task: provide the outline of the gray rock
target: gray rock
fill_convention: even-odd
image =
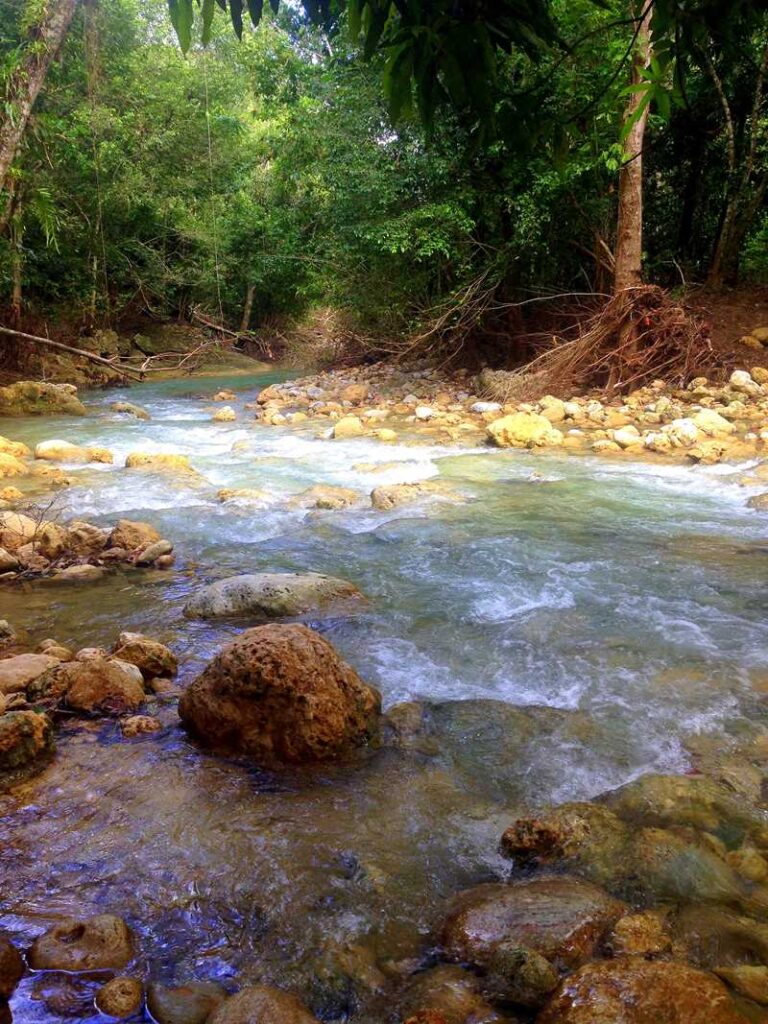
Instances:
[[[187,617],[204,619],[241,616],[265,620],[299,616],[309,612],[331,608],[340,611],[363,600],[363,595],[354,585],[345,580],[314,573],[256,573],[229,578],[210,584],[193,597],[183,609]]]

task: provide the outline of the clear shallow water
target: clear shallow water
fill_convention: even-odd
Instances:
[[[213,578],[246,571],[308,568],[350,578],[370,597],[370,608],[354,618],[317,623],[364,677],[381,688],[387,706],[407,700],[465,701],[437,714],[434,740],[415,749],[381,751],[357,767],[276,778],[199,754],[176,727],[172,706],[159,709],[168,729],[159,737],[118,743],[113,726],[65,731],[55,765],[0,806],[6,922],[25,940],[62,913],[108,908],[127,915],[141,936],[142,957],[163,978],[262,978],[295,987],[331,1020],[317,966],[349,944],[396,976],[400,960],[423,955],[444,899],[457,888],[508,870],[495,851],[508,818],[526,805],[587,798],[649,770],[686,771],[691,736],[742,736],[763,722],[750,681],[768,669],[765,519],[745,507],[746,493],[719,467],[671,467],[522,452],[317,440],[315,424],[299,432],[258,426],[242,408],[235,424],[212,424],[210,396],[223,387],[241,388],[243,405],[267,377],[175,381],[89,396],[90,419],[5,421],[0,432],[29,443],[53,436],[113,449],[115,466],[73,467],[74,484],[57,498],[64,513],[106,522],[122,517],[149,520],[176,544],[179,561],[174,573],[118,576],[84,587],[0,591],[0,616],[29,629],[35,641],[49,635],[76,645],[111,643],[120,629],[140,629],[171,643],[182,657],[182,680],[189,678],[239,626],[187,622],[180,611],[190,592]],[[318,481],[369,491],[377,484],[439,477],[470,499],[459,505],[435,499],[384,514],[362,507],[338,513],[286,509],[286,500]],[[121,469],[126,454],[134,450],[187,453],[203,479],[193,482]],[[216,501],[219,487],[258,487],[271,496],[265,508]],[[58,1020],[25,982],[17,1020]],[[108,407],[121,396],[145,406],[154,417],[149,424],[115,415]],[[360,996],[356,1020],[373,1020],[369,996]]]

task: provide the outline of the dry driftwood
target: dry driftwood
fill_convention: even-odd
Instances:
[[[142,374],[121,364],[97,355],[88,351],[71,346],[40,336],[29,334],[0,325],[0,333],[71,353],[96,363],[104,365],[126,377],[142,381]]]

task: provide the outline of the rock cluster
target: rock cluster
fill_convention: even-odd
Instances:
[[[125,632],[120,634],[111,651],[100,648],[85,648],[75,652],[52,639],[43,641],[38,652],[7,653],[0,660],[0,789],[43,767],[54,753],[54,720],[60,709],[66,711],[67,716],[120,717],[124,737],[138,736],[162,727],[155,717],[136,714],[152,696],[168,689],[167,681],[177,673],[177,658],[169,648],[155,640],[138,633]]]
[[[111,567],[121,565],[166,568],[173,564],[173,545],[148,524],[121,519],[110,531],[78,519],[63,523],[46,520],[41,513],[30,514],[0,510],[0,580],[24,579],[50,577],[63,581],[89,581],[97,578]]]
[[[496,389],[503,374],[483,374],[474,382],[464,370],[448,376],[431,369],[409,371],[381,363],[272,385],[259,393],[255,406],[259,420],[267,425],[330,421],[329,438],[379,437],[386,429],[386,440],[396,440],[398,430],[419,428],[419,433],[450,439],[485,432],[494,444],[504,447],[561,447],[618,453],[652,452],[658,455],[680,455],[696,461],[710,462],[739,455],[747,448],[765,447],[768,442],[768,372],[760,368],[735,371],[725,385],[714,385],[704,378],[695,378],[687,388],[674,388],[660,381],[607,404],[596,395],[578,396],[567,402],[548,394],[535,403],[490,401],[479,398],[491,375]]]

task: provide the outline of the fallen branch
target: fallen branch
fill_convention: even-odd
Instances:
[[[39,336],[29,334],[0,325],[0,334],[19,338],[77,355],[93,362],[106,366],[127,378],[131,378],[139,381],[143,379],[141,374],[120,364],[87,351]]]

